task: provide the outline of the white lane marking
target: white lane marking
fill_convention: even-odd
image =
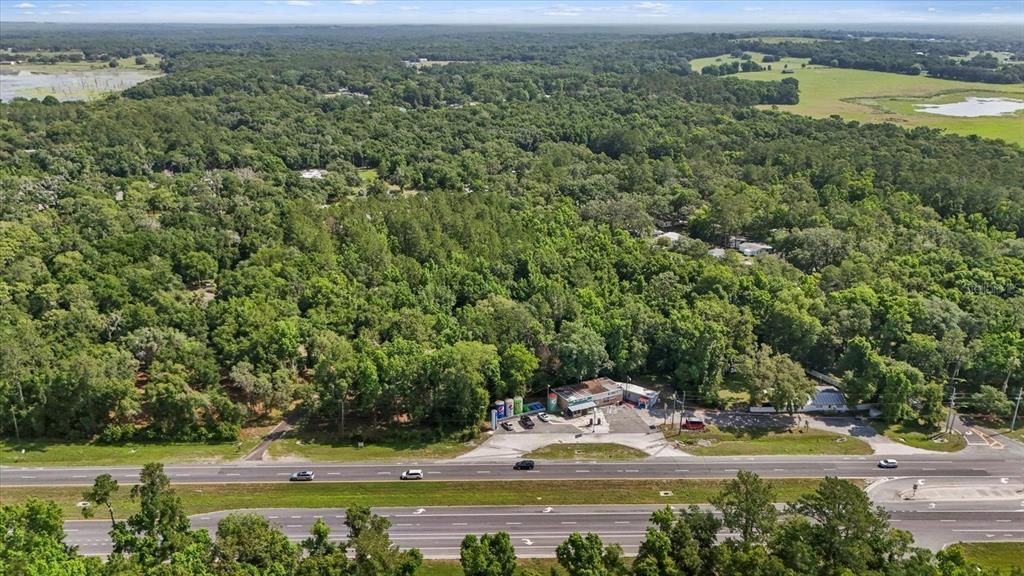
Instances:
[[[80,530],[76,529],[66,529],[63,531],[68,532],[77,532]]]
[[[687,472],[690,470],[686,469],[676,469],[675,472]]]
[[[475,472],[478,474],[490,474],[491,472],[487,470],[479,470]]]
[[[1008,523],[1012,522],[1012,520],[1006,519],[998,519],[1000,520],[996,520],[996,522],[1001,523]]]
[[[464,522],[460,522],[458,523],[454,523],[451,525],[456,526],[465,526],[468,524]]]
[[[329,472],[326,474],[331,475],[340,475],[340,472]]]
[[[201,517],[200,520],[202,520],[206,521],[210,520],[210,517]]]
[[[192,475],[183,473],[181,474],[174,474],[175,477],[189,477]]]
[[[567,521],[565,522],[561,522],[562,525],[575,525],[576,523],[577,522]]]
[[[378,474],[376,475],[390,475],[391,473],[392,472],[385,471],[381,471],[376,473]]]
[[[520,525],[523,523],[519,522],[506,522],[506,525]]]
[[[624,471],[628,473],[637,473],[640,471],[637,469],[628,469]]]
[[[37,477],[35,476],[20,476],[20,478],[27,479],[34,479]]]
[[[239,476],[242,474],[238,473],[227,473],[226,476]]]
[[[772,470],[778,472],[785,471],[785,469],[781,468],[776,468]]]
[[[300,515],[293,515],[295,516],[290,516],[290,518],[295,519],[300,519],[303,517]]]
[[[725,469],[724,472],[738,472],[738,469]]]
[[[630,524],[630,522],[628,521],[615,521],[614,524]]]
[[[934,471],[937,469],[935,468],[924,468],[921,470],[926,471]]]
[[[957,521],[954,519],[940,519],[940,522],[945,523],[954,523]]]
[[[985,529],[954,529],[953,532],[992,532],[991,530]],[[1003,532],[1007,533],[1014,532],[1015,533],[1024,532],[1024,528],[1020,530],[1008,530]]]
[[[299,528],[302,526],[299,524],[290,524],[285,526],[287,527],[285,528]]]
[[[283,476],[289,476],[290,474],[286,472],[282,473],[276,473],[276,475]]]
[[[276,516],[268,516],[269,519],[275,519],[279,518],[279,517],[275,515]]]
[[[85,475],[73,475],[72,478],[87,478],[87,476]]]
[[[591,471],[587,469],[578,469],[574,471],[577,473],[588,473]]]

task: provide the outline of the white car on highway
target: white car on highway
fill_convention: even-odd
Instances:
[[[403,472],[400,477],[401,480],[422,480],[424,476],[422,470],[416,469],[411,469]]]
[[[879,468],[888,469],[894,469],[898,467],[898,462],[894,459],[884,459],[879,461],[878,466]]]

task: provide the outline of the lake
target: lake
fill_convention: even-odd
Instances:
[[[915,109],[920,112],[949,116],[964,117],[975,117],[1011,115],[1016,111],[1024,109],[1024,101],[1006,98],[989,98],[967,97],[964,101],[946,104],[932,104],[916,105]]]
[[[0,68],[0,101],[11,101],[16,97],[43,98],[50,94],[62,101],[86,100],[107,93],[121,91],[145,80],[158,76],[157,72],[138,70],[101,69],[46,74],[22,70],[16,71]]]

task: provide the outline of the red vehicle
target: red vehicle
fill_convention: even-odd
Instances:
[[[702,431],[706,429],[705,423],[701,420],[697,419],[686,419],[681,427],[685,430],[698,431]]]

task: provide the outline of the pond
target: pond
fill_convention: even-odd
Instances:
[[[1016,111],[1024,109],[1024,101],[1006,98],[991,98],[967,97],[964,101],[946,104],[930,104],[916,105],[915,109],[920,112],[949,116],[962,117],[974,117],[1011,115]]]
[[[86,100],[107,93],[120,91],[160,74],[144,70],[132,70],[102,69],[45,74],[24,70],[14,71],[0,69],[0,101],[12,101],[15,97],[42,98],[51,95],[62,101]]]

